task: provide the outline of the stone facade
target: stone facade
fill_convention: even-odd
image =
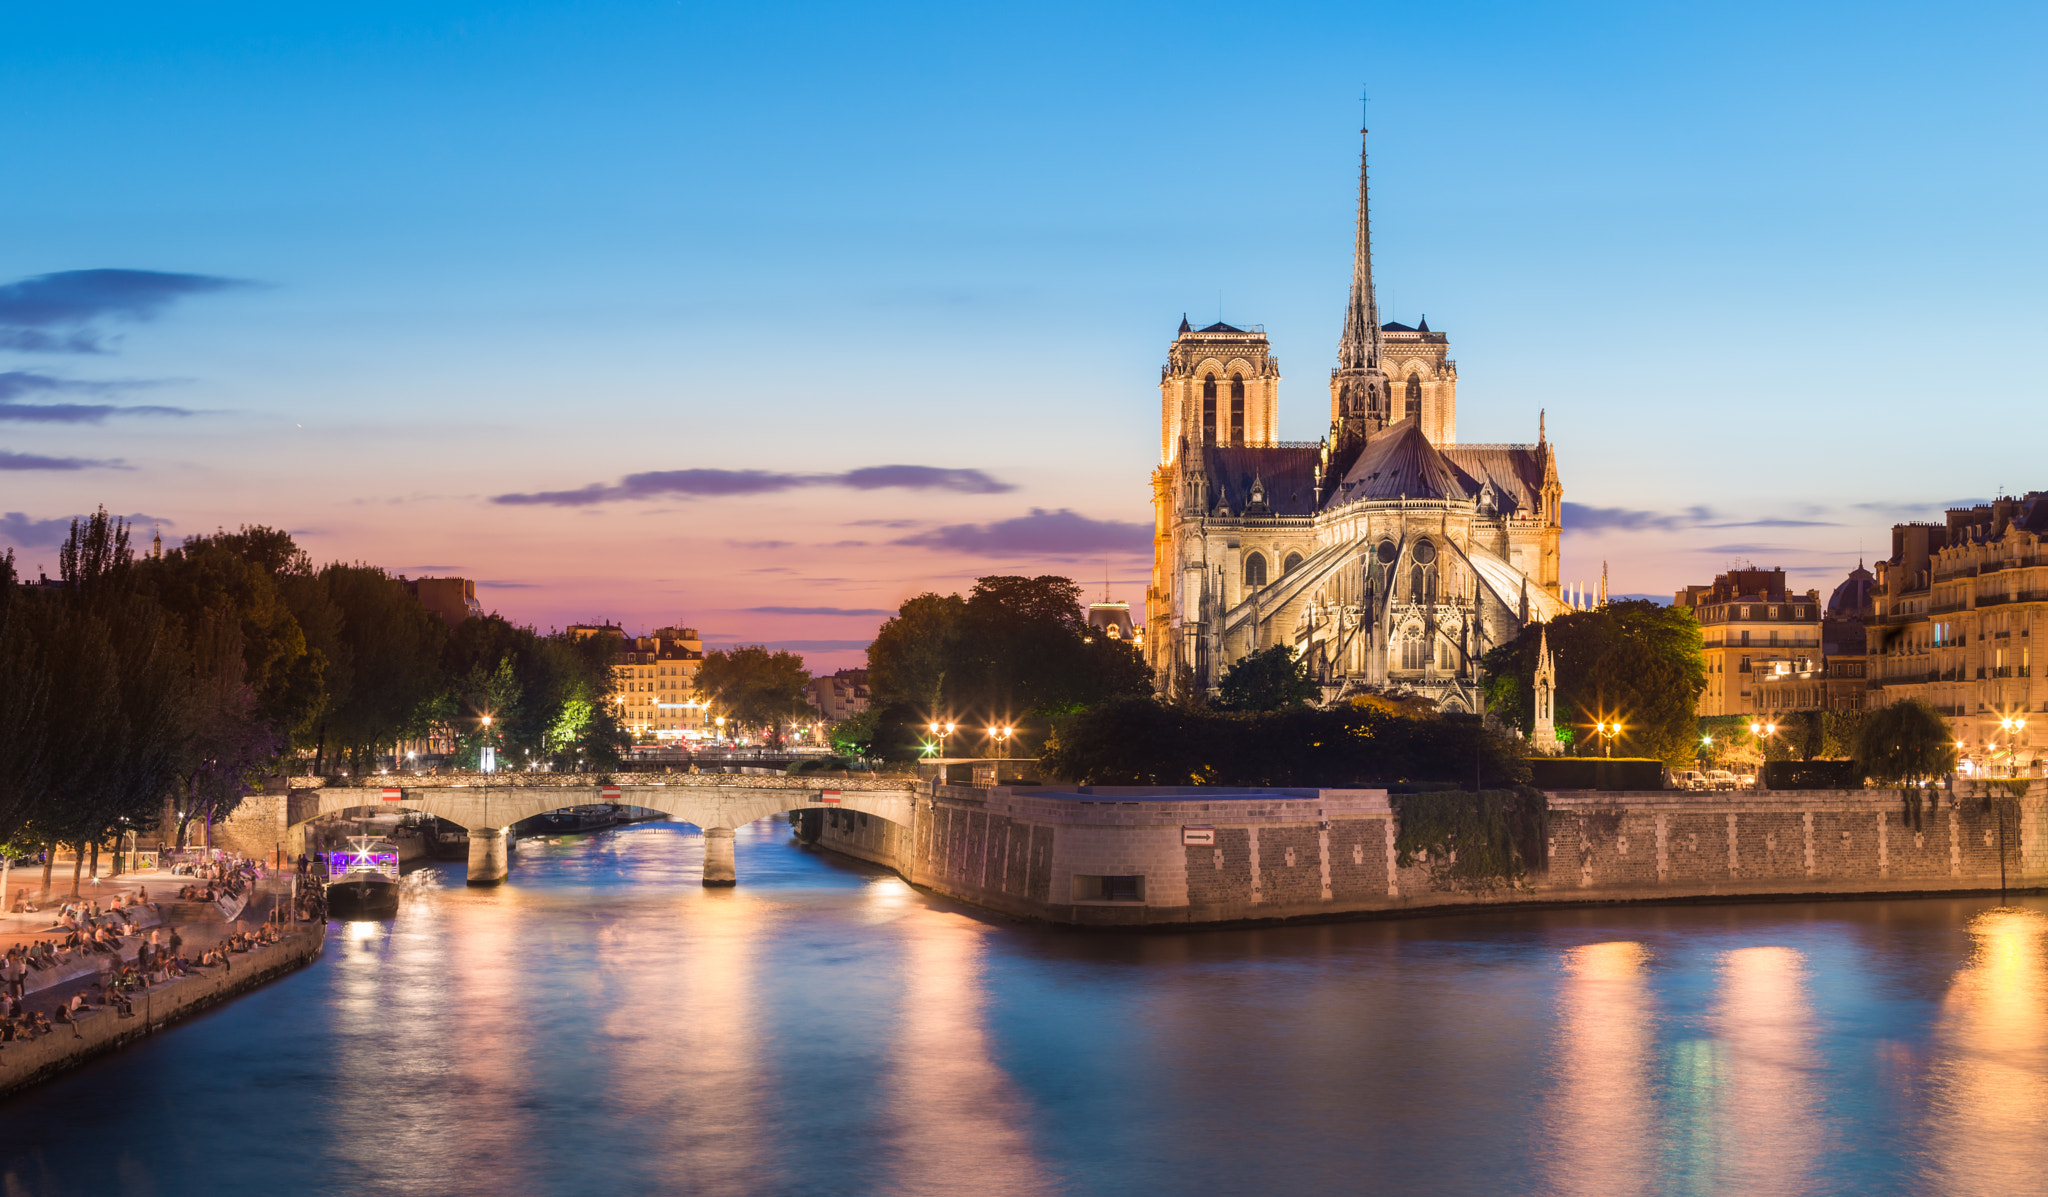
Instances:
[[[1894,527],[1891,558],[1877,563],[1867,631],[1869,706],[1876,707],[1910,697],[1926,701],[1947,716],[1970,770],[2031,773],[2043,765],[2042,736],[2048,733],[2048,683],[2033,666],[2034,632],[2048,630],[2048,492],[2031,492],[2022,498],[1948,511],[1945,524],[1908,524]]]
[[[1005,913],[1064,924],[1110,926],[1217,923],[1388,913],[1454,906],[1985,891],[1999,886],[1998,818],[1977,788],[1931,794],[1914,825],[1895,791],[1563,793],[1552,795],[1546,866],[1520,886],[1477,891],[1440,885],[1426,867],[1397,865],[1395,816],[1384,791],[1296,790],[1250,791],[1098,787],[1072,789],[938,787],[914,803],[909,826],[852,811],[826,811],[814,835],[819,846],[888,867],[919,887]],[[2048,785],[2038,783],[2006,813],[2007,880],[2016,890],[2048,883]],[[1124,898],[1089,897],[1103,877],[1125,879]]]
[[[1143,644],[1162,692],[1211,692],[1230,664],[1259,649],[1285,644],[1311,663],[1327,699],[1362,690],[1422,693],[1448,712],[1481,710],[1480,656],[1530,623],[1563,612],[1558,582],[1562,486],[1540,416],[1535,444],[1459,445],[1456,440],[1456,372],[1444,333],[1380,320],[1373,289],[1367,183],[1362,153],[1353,284],[1331,385],[1330,432],[1321,442],[1276,441],[1278,366],[1263,329],[1182,324],[1162,369],[1160,464],[1152,475],[1156,541]]]
[[[1818,673],[1822,665],[1822,610],[1817,589],[1801,593],[1787,591],[1784,571],[1747,569],[1720,574],[1711,585],[1689,586],[1674,596],[1674,605],[1691,607],[1701,624],[1707,684],[1696,703],[1701,716],[1748,715],[1767,709],[1758,702],[1757,686],[1764,678]]]

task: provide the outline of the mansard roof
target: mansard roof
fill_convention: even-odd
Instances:
[[[1384,500],[1409,499],[1468,499],[1479,493],[1476,486],[1467,491],[1466,482],[1422,432],[1417,419],[1403,419],[1370,437],[1331,498],[1334,503],[1346,503],[1364,499]]]
[[[1408,332],[1421,331],[1413,327],[1398,322],[1391,321],[1381,324],[1382,331]]]
[[[1203,333],[1242,333],[1246,331],[1220,321],[1196,331]]]
[[[1233,516],[1244,514],[1254,482],[1261,482],[1271,514],[1282,516],[1310,516],[1316,511],[1315,471],[1321,454],[1318,446],[1257,447],[1209,445],[1204,449],[1204,464],[1211,486],[1211,508],[1220,498]]]

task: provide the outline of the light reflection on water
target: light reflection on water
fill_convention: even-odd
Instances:
[[[1982,912],[1968,925],[1976,949],[1956,975],[1941,1009],[1938,1036],[1940,1062],[1931,1070],[1929,1093],[1943,1150],[1931,1157],[1930,1188],[1957,1195],[2039,1192],[2048,1186],[2048,1141],[2042,1133],[2048,1113],[2048,1033],[2044,1033],[2044,935],[2048,935],[2048,920],[2036,909],[2004,908]]]
[[[337,927],[316,966],[11,1102],[0,1119],[0,1193],[1110,1193],[1534,1192],[1564,1194],[2033,1193],[2048,1164],[2038,1129],[2048,1109],[2048,920],[2033,899],[2007,909],[1958,900],[1539,912],[1196,934],[1080,935],[985,919],[875,870],[796,849],[783,826],[762,822],[738,835],[739,888],[704,891],[696,830],[667,824],[522,845],[507,887],[470,891],[458,866],[410,874],[399,919]]]

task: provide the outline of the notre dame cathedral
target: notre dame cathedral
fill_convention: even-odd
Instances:
[[[1567,610],[1558,590],[1561,483],[1539,413],[1536,444],[1457,444],[1455,368],[1444,333],[1379,320],[1372,274],[1366,156],[1362,147],[1352,285],[1330,387],[1330,431],[1316,443],[1277,440],[1278,362],[1262,329],[1181,324],[1161,375],[1161,462],[1154,474],[1155,558],[1148,598],[1145,647],[1163,693],[1207,693],[1235,660],[1272,645],[1287,645],[1310,663],[1327,701],[1366,691],[1426,696],[1447,712],[1483,710],[1479,657],[1526,625]]]

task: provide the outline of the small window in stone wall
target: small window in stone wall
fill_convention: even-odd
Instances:
[[[1142,902],[1144,898],[1144,877],[1140,875],[1085,875],[1075,874],[1073,880],[1075,901],[1109,901]]]

